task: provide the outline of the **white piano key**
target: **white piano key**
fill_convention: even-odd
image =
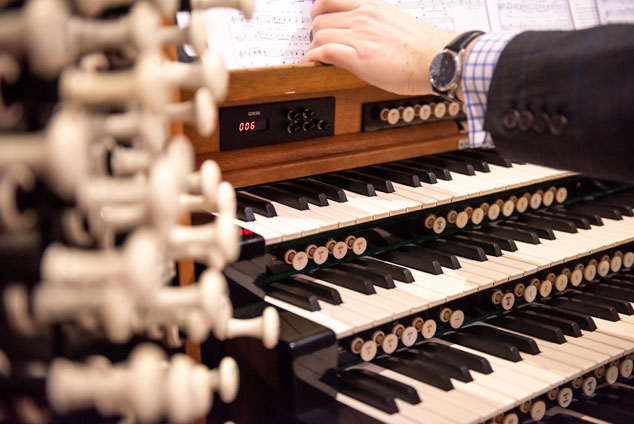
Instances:
[[[363,195],[347,191],[346,190],[346,195],[350,202],[351,198],[356,198],[362,200],[367,204],[371,205],[378,210],[382,209],[389,212],[389,216],[399,215],[407,212],[407,207],[404,205],[396,201],[390,201],[386,200],[379,196],[363,196]]]
[[[440,187],[436,188],[436,184],[421,183],[421,186],[417,187],[413,187],[398,183],[393,182],[393,186],[395,190],[395,193],[405,196],[414,196],[422,202],[424,200],[424,207],[429,207],[428,204],[433,203],[437,205],[446,204],[452,202],[455,197],[454,193],[448,192]]]
[[[474,272],[480,272],[475,269],[477,268],[481,269],[487,273],[479,275],[488,276],[495,279],[496,283],[508,281],[512,279],[520,278],[524,273],[516,268],[492,261],[488,260],[482,262],[460,257],[459,260],[462,265],[469,265],[474,268]],[[497,277],[493,272],[497,273]]]
[[[354,206],[349,202],[340,202],[342,203],[330,200],[328,208],[330,210],[336,210],[348,215],[352,216],[356,220],[356,224],[373,221],[374,217],[374,214],[364,209],[359,208]]]
[[[344,194],[345,193],[348,200],[347,203],[356,208],[364,210],[368,213],[372,214],[373,220],[375,220],[390,217],[390,210],[383,207],[377,205],[371,202],[365,202],[370,197],[365,197],[361,198],[354,195],[350,196],[351,192],[344,190]]]
[[[279,243],[282,241],[283,235],[257,222],[253,221],[249,222],[242,221],[235,219],[234,223],[261,236],[265,239],[265,244],[268,245]]]
[[[312,204],[308,204],[309,209],[314,212],[318,213],[325,217],[328,217],[336,226],[336,228],[340,228],[349,226],[357,224],[358,221],[356,217],[350,214],[340,210],[337,206],[331,203],[327,206],[320,207]]]
[[[405,212],[397,212],[399,213],[403,213],[416,211],[421,209],[423,205],[422,203],[413,200],[409,198],[396,193],[386,193],[377,191],[377,197],[382,199],[391,203],[395,203],[399,204],[405,208]],[[433,202],[430,207],[435,205]]]
[[[624,356],[625,355],[634,352],[634,344],[627,340],[619,337],[603,333],[599,330],[590,332],[591,331],[581,330],[584,338],[595,341],[602,344],[612,346],[622,350]]]
[[[487,255],[487,260],[492,263],[501,264],[515,269],[522,272],[522,276],[531,274],[537,272],[538,268],[536,265],[532,264],[522,261],[504,256],[497,256]]]
[[[311,210],[298,210],[276,202],[271,200],[269,200],[274,207],[278,215],[275,219],[285,218],[292,224],[302,229],[303,236],[311,235],[336,229],[338,227],[336,222],[327,218],[324,218],[322,215]]]
[[[254,213],[255,222],[272,230],[282,235],[282,241],[290,240],[302,237],[302,232],[301,228],[294,225],[288,220],[284,218],[278,219],[278,217],[267,217]]]
[[[426,299],[428,307],[419,309],[421,311],[443,303],[447,302],[447,296],[443,295],[443,294],[418,285],[410,283],[406,283],[395,281],[396,287],[404,293],[410,293],[420,298]]]
[[[478,285],[479,289],[480,290],[494,286],[494,282],[491,278],[483,277],[477,274],[468,272],[463,269],[459,269],[455,270],[442,267],[444,274],[469,283]]]
[[[630,323],[614,322],[594,317],[593,316],[593,321],[594,321],[599,331],[606,334],[618,337],[634,342],[634,330]]]
[[[354,326],[343,321],[338,320],[330,316],[325,314],[321,311],[309,311],[280,300],[269,296],[265,296],[264,300],[269,303],[276,306],[312,321],[332,330],[338,339],[344,338],[353,334],[356,332]]]
[[[423,193],[422,187],[412,187],[398,184],[393,182],[394,192],[393,194],[409,199],[416,202],[420,204],[420,208],[426,208],[433,207],[439,205],[437,197],[432,197],[428,195]],[[449,196],[438,195],[438,198],[448,198],[447,203],[451,200],[451,197]]]

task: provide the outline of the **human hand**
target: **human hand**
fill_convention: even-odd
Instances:
[[[311,17],[313,21],[313,41],[303,61],[309,61],[329,63],[346,69],[365,81],[384,90],[403,95],[418,95],[432,93],[429,77],[429,65],[432,60],[456,35],[420,21],[392,5],[379,0],[316,0],[311,11]]]

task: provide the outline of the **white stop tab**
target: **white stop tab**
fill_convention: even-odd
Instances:
[[[509,292],[509,293],[504,294],[501,301],[501,305],[504,310],[510,310],[513,306],[515,301],[515,297],[514,294]]]
[[[549,190],[544,193],[542,200],[543,205],[547,207],[552,205],[553,201],[554,203],[555,194],[553,191]]]
[[[611,258],[610,263],[610,270],[613,272],[617,272],[621,269],[622,265],[622,258],[619,256],[615,256]]]
[[[586,378],[585,378],[582,383],[582,390],[583,394],[587,396],[591,396],[595,392],[597,385],[597,381],[595,377],[594,376],[590,376]]]
[[[608,384],[614,384],[617,380],[619,376],[619,371],[618,367],[614,366],[610,366],[607,370],[605,375],[605,379]]]
[[[568,278],[565,274],[561,274],[556,277],[555,283],[555,287],[558,291],[562,291],[565,290],[568,284]]]
[[[502,209],[502,214],[507,217],[513,214],[515,207],[514,203],[510,200],[508,200],[503,204]]]
[[[332,253],[333,257],[337,259],[341,259],[345,257],[347,253],[348,248],[345,242],[339,241],[333,246]]]
[[[541,206],[542,202],[542,197],[540,193],[535,193],[531,196],[530,201],[530,207],[533,209],[537,209]]]
[[[583,280],[583,273],[581,270],[575,269],[577,270],[572,271],[570,276],[569,279],[571,285],[575,287],[579,286]]]
[[[401,337],[401,340],[404,345],[408,347],[413,345],[416,341],[418,332],[415,327],[409,326],[404,329],[404,330]]]
[[[518,200],[516,205],[515,206],[516,210],[520,213],[524,213],[528,208],[529,204],[528,198],[527,200],[525,197],[520,197]]]
[[[428,339],[433,338],[437,330],[437,325],[435,321],[436,320],[430,319],[424,322],[421,328],[421,333],[423,337],[423,338]]]
[[[488,215],[489,220],[495,220],[499,217],[500,211],[500,206],[496,204],[491,204],[487,212],[487,217]]]
[[[361,255],[366,251],[367,247],[367,240],[363,237],[359,237],[353,242],[352,249],[353,253],[357,255]]]
[[[295,270],[299,271],[304,269],[307,265],[308,263],[308,255],[304,252],[296,252],[292,259],[292,266]]]
[[[456,310],[451,313],[449,321],[450,326],[455,329],[459,328],[463,325],[464,321],[464,313],[460,310]]]
[[[619,367],[619,371],[621,376],[625,378],[631,377],[634,366],[634,365],[633,361],[629,359],[624,359],[621,363]]]
[[[559,203],[564,203],[567,198],[567,190],[565,187],[561,187],[556,191],[555,200]]]
[[[456,218],[456,223],[455,223],[458,228],[463,228],[468,224],[469,218],[468,214],[463,211],[459,213],[458,214]]]
[[[537,421],[541,421],[545,415],[546,411],[546,403],[540,400],[533,402],[533,403],[530,410],[530,416],[532,420]]]
[[[441,217],[437,217],[434,221],[433,225],[433,229],[434,233],[439,234],[440,234],[445,230],[446,226],[446,222],[445,218]]]
[[[383,350],[386,354],[390,354],[394,352],[397,348],[398,346],[398,339],[396,335],[394,334],[387,334],[384,339],[382,344],[382,348]]]
[[[478,225],[483,221],[484,217],[484,211],[480,208],[479,207],[474,209],[471,216],[471,220],[473,224]]]
[[[622,266],[626,268],[631,268],[634,263],[634,252],[628,252],[624,254],[622,262]]]
[[[548,297],[551,294],[552,290],[552,283],[548,280],[543,280],[539,286],[539,292],[540,296],[544,297]]]
[[[529,303],[532,303],[536,299],[538,291],[536,286],[532,285],[530,285],[525,288],[523,295],[525,301]]]
[[[572,389],[568,388],[570,387],[566,387],[564,388],[559,390],[558,396],[557,397],[557,401],[560,407],[565,408],[569,406],[573,399],[573,394]]]
[[[316,264],[320,265],[326,262],[328,258],[329,254],[329,253],[328,249],[324,246],[320,246],[314,251],[313,256],[313,260]]]
[[[607,260],[603,260],[598,263],[597,268],[597,274],[601,277],[605,277],[610,271],[610,262]]]
[[[584,272],[584,278],[588,281],[592,281],[596,276],[596,266],[594,265],[589,265],[584,268],[583,274]]]
[[[364,343],[361,349],[360,355],[363,360],[367,362],[371,361],[376,356],[377,350],[377,346],[375,342],[370,340]]]

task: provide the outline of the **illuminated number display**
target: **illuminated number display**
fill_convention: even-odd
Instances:
[[[267,119],[259,119],[253,120],[243,121],[238,123],[238,132],[249,132],[262,131],[267,129],[268,123]]]

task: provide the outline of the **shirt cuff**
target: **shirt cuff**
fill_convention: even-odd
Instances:
[[[500,55],[506,46],[518,33],[514,32],[506,32],[502,33],[492,33],[484,34],[475,41],[465,61],[462,79],[463,88],[468,119],[470,147],[493,146],[493,142],[490,133],[483,129],[487,103],[487,96],[493,74]]]

